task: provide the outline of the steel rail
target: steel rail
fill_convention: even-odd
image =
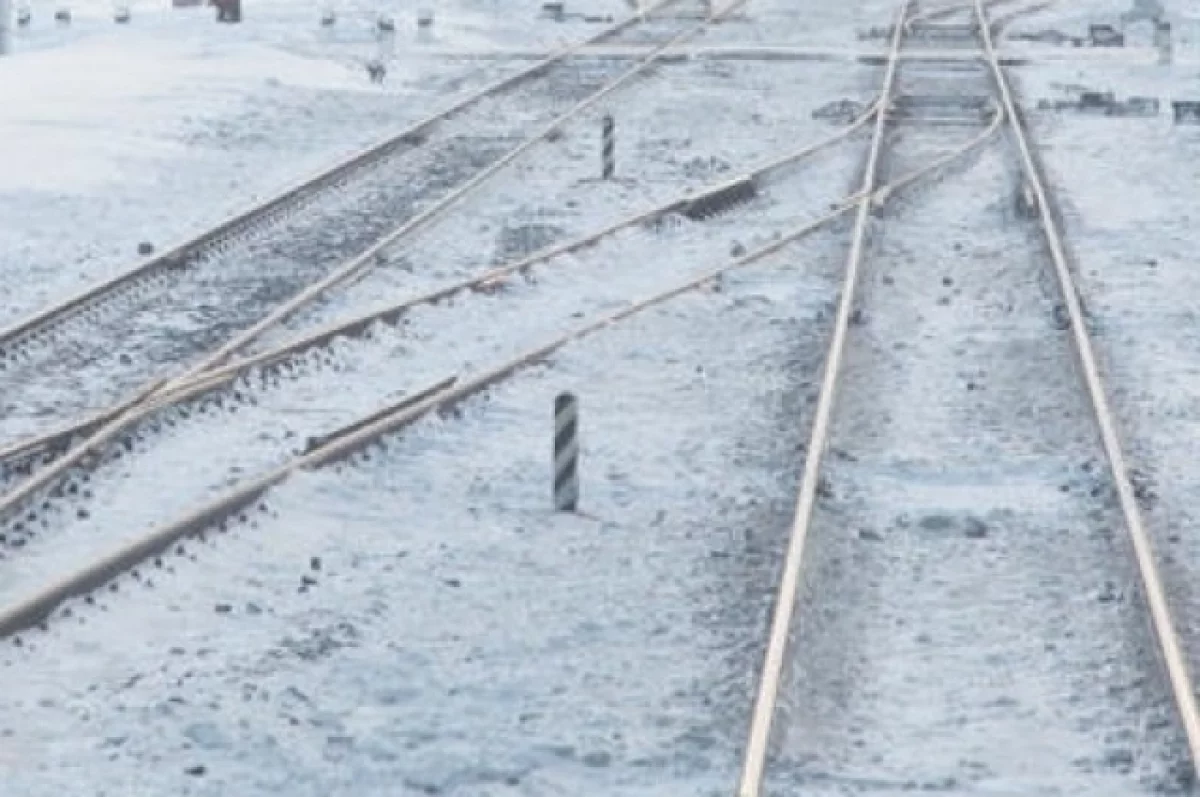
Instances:
[[[842,288],[802,474],[793,525],[790,535],[750,725],[737,792],[739,797],[757,797],[761,792],[776,704],[799,586],[802,561],[817,490],[820,468],[827,442],[833,404],[854,303],[867,226],[875,196],[876,173],[886,128],[888,108],[893,91],[906,22],[914,0],[903,0],[897,13],[889,55],[880,91],[881,109],[877,115],[862,182],[862,195],[858,202]]]
[[[370,246],[362,253],[276,308],[257,323],[211,353],[175,381],[182,381],[217,366],[269,329],[334,286],[353,278],[375,265],[377,255],[403,238],[429,225],[543,140],[557,132],[566,123],[640,75],[656,63],[660,55],[673,46],[694,38],[737,8],[743,6],[749,0],[734,0],[710,17],[655,47],[627,71],[550,122],[540,131],[428,208]]]
[[[270,364],[298,352],[324,343],[338,335],[359,335],[377,321],[390,321],[416,306],[434,303],[466,290],[491,286],[541,263],[587,248],[623,229],[650,222],[743,185],[752,184],[777,170],[801,161],[850,137],[872,119],[879,104],[873,102],[850,125],[822,140],[768,161],[744,173],[631,215],[569,241],[548,246],[518,261],[491,269],[480,274],[333,324],[272,349],[205,372],[190,380],[178,380],[168,388],[166,379],[156,381],[115,405],[47,433],[15,442],[0,449],[0,463],[65,444],[72,438],[92,432],[108,421],[135,407],[153,404],[155,409],[196,395],[198,385],[211,390],[217,380],[223,384],[255,366]]]
[[[1051,210],[1048,191],[1037,164],[1007,78],[998,61],[986,9],[980,0],[976,0],[976,13],[980,22],[981,34],[992,72],[1020,158],[1022,170],[1035,196],[1040,221],[1069,318],[1070,329],[1130,540],[1155,633],[1157,637],[1178,713],[1185,733],[1194,775],[1200,778],[1200,713],[1187,663],[1158,569],[1149,534],[1145,527],[1119,437],[1116,422],[1106,392],[1061,234]]]
[[[620,230],[655,219],[743,184],[750,184],[773,171],[812,155],[850,136],[872,117],[876,106],[872,105],[850,126],[817,143],[775,159],[751,171],[709,187],[699,192],[632,215],[572,241],[550,246],[521,260],[354,317],[340,321],[269,350],[169,384],[161,379],[118,404],[44,435],[16,442],[0,450],[0,463],[69,445],[72,439],[85,435],[91,436],[67,452],[64,457],[0,498],[0,517],[5,514],[112,438],[153,412],[223,386],[255,366],[269,365],[294,354],[326,343],[334,337],[362,335],[375,322],[393,320],[416,306],[432,304],[466,290],[489,288],[518,273],[562,255],[585,249]]]
[[[538,132],[425,210],[371,245],[367,249],[281,304],[253,325],[206,355],[182,374],[169,380],[150,393],[140,388],[134,396],[150,402],[180,386],[199,379],[208,371],[223,364],[228,358],[304,306],[318,298],[333,287],[365,272],[375,265],[378,254],[401,239],[432,223],[571,119],[638,76],[655,63],[659,54],[672,46],[697,35],[749,0],[733,0],[713,16],[675,36],[657,47],[623,74],[554,119]],[[126,428],[139,417],[140,402],[115,415],[100,413],[106,420],[89,438],[45,470],[36,474],[0,499],[0,517]]]
[[[95,284],[68,298],[35,313],[0,330],[0,351],[15,339],[30,334],[37,328],[81,309],[111,290],[136,281],[156,272],[183,267],[185,259],[228,236],[235,235],[241,230],[297,201],[305,194],[341,180],[355,170],[386,155],[393,148],[419,139],[433,127],[479,102],[534,76],[585,48],[644,21],[642,15],[634,14],[585,39],[569,44],[513,75],[499,79],[456,100],[446,107],[362,150],[291,184],[268,199],[251,205],[210,228],[144,261],[127,271]],[[655,12],[681,0],[657,0],[645,12]]]
[[[96,589],[146,559],[161,552],[185,538],[197,534],[261,497],[265,492],[299,470],[319,467],[345,457],[383,436],[402,429],[430,413],[450,407],[529,366],[539,362],[572,342],[599,332],[648,309],[705,286],[728,272],[752,265],[845,216],[886,189],[891,191],[916,182],[977,146],[999,127],[998,118],[993,126],[965,146],[874,191],[857,191],[821,217],[795,228],[778,239],[727,264],[707,270],[678,285],[604,315],[500,365],[464,380],[457,375],[431,384],[390,412],[381,409],[339,431],[325,437],[328,442],[264,475],[255,478],[173,522],[167,523],[33,592],[26,597],[0,610],[0,639],[45,623],[57,608],[72,597]]]

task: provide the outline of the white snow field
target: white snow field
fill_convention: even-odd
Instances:
[[[337,465],[292,477],[237,517],[0,647],[0,797],[205,795],[714,797],[733,793],[849,236],[843,221],[721,280],[581,340],[444,414],[428,417]],[[1012,212],[1018,160],[1003,134],[959,165],[891,203],[874,222],[788,662],[767,795],[1133,795],[1182,793],[1188,767],[1067,335],[1055,326],[1055,292],[1038,230]],[[52,3],[40,0],[0,74],[0,327],[134,263],[141,240],[163,247],[529,62],[453,56],[455,50],[546,50],[596,31],[597,22],[542,20],[537,0],[331,3],[246,0],[243,25],[215,25],[212,10],[134,2],[131,25],[114,25],[111,3],[76,3],[71,27],[55,27]],[[445,376],[475,373],[626,303],[679,283],[822,213],[857,187],[866,137],[863,133],[760,184],[757,197],[712,219],[635,226],[591,248],[538,266],[496,294],[465,294],[303,357],[287,370],[240,381],[223,402],[198,401],[140,428],[130,448],[71,478],[77,493],[32,508],[25,544],[0,548],[0,606],[292,456],[306,441]],[[1150,491],[1147,516],[1193,663],[1200,654],[1200,549],[1190,531],[1200,484],[1192,456],[1197,425],[1194,245],[1200,128],[1171,124],[1170,99],[1200,98],[1184,9],[1172,9],[1182,38],[1176,65],[1152,65],[1136,51],[1085,64],[1039,62],[1011,70],[1054,188],[1138,481]],[[693,60],[660,65],[514,164],[451,217],[388,251],[371,271],[265,336],[260,350],[332,321],[484,271],[501,261],[726,178],[838,130],[812,113],[835,100],[870,101],[880,70],[856,63]],[[870,49],[858,33],[891,23],[895,1],[751,0],[743,14],[705,35],[704,44]],[[568,389],[582,401],[582,514],[551,512],[551,406]],[[1158,117],[1118,118],[1032,110],[1081,87],[1161,98]],[[909,127],[889,137],[885,173],[899,175],[960,144],[972,131]],[[1120,17],[1123,3],[1096,0],[1022,20],[1022,29],[1078,30]],[[596,180],[599,115],[618,117],[618,181]],[[385,83],[371,84],[362,65],[381,51],[371,26],[381,13],[398,20]],[[631,9],[624,0],[577,0],[567,10],[620,17]],[[0,441],[37,426],[15,412],[0,419]],[[432,38],[418,39],[414,18],[425,7],[437,14]],[[325,7],[339,14],[332,31],[317,25]],[[252,267],[236,244],[226,257]]]

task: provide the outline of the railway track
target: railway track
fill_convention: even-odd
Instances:
[[[1087,458],[1089,436],[1076,430],[1046,436],[1046,420],[1059,408],[1037,405],[1032,414],[1017,411],[1031,396],[1018,390],[970,406],[929,398],[930,386],[967,377],[968,393],[1002,390],[1005,380],[1035,384],[1049,392],[1073,377],[1062,360],[1042,349],[1067,349],[1057,344],[1046,346],[1047,329],[1038,325],[1039,311],[1045,309],[1043,297],[1024,295],[1036,270],[1035,256],[1029,256],[1029,269],[1009,268],[981,275],[964,274],[953,266],[965,246],[978,246],[969,253],[1004,261],[1013,259],[1011,250],[969,240],[979,222],[996,209],[995,201],[977,202],[975,206],[958,196],[941,209],[964,214],[952,227],[957,239],[946,242],[956,254],[922,269],[923,254],[906,249],[898,236],[891,252],[890,273],[871,275],[870,263],[880,245],[886,249],[899,222],[887,215],[887,228],[877,216],[906,201],[898,191],[930,171],[940,171],[988,139],[1005,124],[1018,155],[1018,181],[995,159],[983,160],[985,178],[995,183],[1006,207],[1019,195],[1025,203],[1025,212],[1036,215],[1060,291],[1066,335],[1070,337],[1087,389],[1087,404],[1076,408],[1075,419],[1089,411],[1099,426],[1102,452],[1108,458],[1120,516],[1132,542],[1138,575],[1155,632],[1157,650],[1165,664],[1189,750],[1188,761],[1196,762],[1195,707],[1190,682],[1131,482],[1123,458],[1061,238],[1052,211],[1052,198],[1047,192],[1023,126],[1021,115],[996,56],[987,25],[982,25],[986,72],[947,72],[923,68],[918,57],[902,59],[915,67],[901,71],[899,51],[913,25],[898,24],[884,81],[882,113],[864,116],[861,123],[873,125],[862,187],[830,212],[728,265],[718,266],[614,311],[599,313],[588,323],[493,366],[447,375],[411,389],[406,397],[334,428],[305,445],[305,451],[270,470],[245,480],[223,495],[147,533],[132,534],[118,546],[99,550],[71,572],[54,574],[14,599],[6,599],[0,614],[0,635],[15,635],[53,620],[73,598],[125,580],[128,573],[138,581],[142,572],[190,537],[206,535],[227,527],[231,519],[250,517],[270,489],[302,470],[328,466],[350,456],[370,457],[369,448],[385,437],[432,413],[452,413],[455,405],[527,366],[541,362],[562,347],[684,293],[710,285],[730,269],[751,266],[797,240],[840,219],[853,218],[845,284],[833,324],[830,351],[821,385],[783,576],[739,786],[740,797],[763,793],[769,766],[780,764],[780,747],[797,746],[795,728],[780,739],[779,716],[808,714],[813,708],[800,697],[791,705],[780,705],[781,694],[813,680],[830,686],[842,668],[860,686],[866,682],[886,695],[901,695],[914,711],[929,694],[927,681],[872,679],[873,675],[843,661],[860,650],[854,637],[861,629],[857,625],[844,635],[833,633],[828,626],[864,619],[846,609],[829,621],[810,620],[804,610],[824,597],[820,592],[806,593],[802,572],[813,567],[806,562],[805,547],[820,547],[819,539],[851,523],[859,529],[849,547],[831,549],[817,564],[832,571],[845,566],[837,561],[842,555],[857,568],[851,579],[861,583],[854,596],[876,610],[881,599],[892,604],[900,593],[912,602],[908,611],[894,610],[886,618],[907,630],[881,637],[885,645],[869,652],[896,660],[915,659],[937,675],[928,678],[944,688],[945,674],[937,668],[936,647],[946,639],[922,639],[925,633],[914,627],[927,614],[944,613],[946,594],[924,597],[924,589],[949,590],[961,614],[982,602],[1001,599],[1001,604],[978,625],[984,633],[995,633],[1000,641],[988,653],[987,666],[1002,673],[989,680],[986,668],[970,674],[980,676],[979,691],[990,701],[987,710],[1019,714],[1028,709],[1006,692],[1025,666],[1032,674],[1034,698],[1052,704],[1064,684],[1061,661],[1035,666],[1028,662],[1053,650],[1048,644],[1068,646],[1066,630],[1090,640],[1114,640],[1111,648],[1101,641],[1087,651],[1102,650],[1108,657],[1086,679],[1079,665],[1066,684],[1070,705],[1090,689],[1125,678],[1139,681],[1147,649],[1122,647],[1121,636],[1135,636],[1142,617],[1139,607],[1102,597],[1098,603],[1118,605],[1115,609],[1096,609],[1096,601],[1074,601],[1072,591],[1057,585],[1039,595],[1053,573],[1085,586],[1100,573],[1119,583],[1121,569],[1114,564],[1116,553],[1102,531],[1083,540],[1067,536],[1034,545],[1004,542],[980,552],[981,540],[1030,536],[1056,523],[1104,525],[1095,512],[1097,484],[1104,481],[1092,460],[1060,487],[1055,481],[1071,458]],[[262,368],[297,362],[296,355],[320,350],[341,336],[361,334],[378,321],[391,321],[420,304],[432,303],[466,292],[510,284],[512,279],[561,253],[579,251],[605,236],[602,231],[591,238],[556,246],[518,263],[310,335],[296,342],[227,366],[215,364],[146,397],[134,406],[144,417],[164,412],[170,405],[221,391],[237,380],[262,377]],[[897,389],[921,409],[924,425],[894,418],[883,421],[870,417],[877,407],[873,399],[844,410],[845,403],[860,392],[838,389],[843,380],[855,379],[859,390],[880,389],[879,379],[905,372],[879,353],[857,357],[853,329],[873,327],[875,315],[897,312],[892,338],[876,342],[880,350],[917,350],[928,354],[947,345],[947,340],[962,340],[954,373],[920,360]],[[848,760],[822,760],[830,770],[802,773],[795,782],[781,777],[776,785],[810,790],[872,787],[881,792],[955,788],[964,779],[986,781],[997,775],[978,761],[967,761],[966,772],[915,780],[889,779],[893,771],[908,766],[927,766],[931,748],[924,748],[924,760],[876,759],[877,769],[841,778],[830,771]],[[971,462],[975,469],[964,482],[951,485],[972,503],[1000,508],[984,520],[955,506],[909,517],[882,536],[875,530],[894,518],[867,508],[890,492],[892,506],[907,503],[923,508],[947,501],[946,485],[918,484],[937,471],[929,465],[951,447],[961,432],[985,418],[980,438],[970,442],[982,450],[945,458],[960,466]],[[1028,738],[1004,737],[979,740],[978,732],[957,723],[948,733],[967,739],[957,751],[967,755],[995,746],[1012,745],[1036,764],[1057,759],[1061,752],[1036,731],[1054,718],[1030,709],[1035,722],[1017,727],[1029,732]],[[887,744],[887,733],[873,737],[867,732],[836,739],[823,724],[837,725],[839,711],[861,721],[860,707],[835,706],[813,719],[811,727],[800,723],[800,735],[812,731],[814,750],[801,743],[798,758],[820,759],[820,746],[839,741],[849,747]],[[1142,704],[1155,685],[1130,688],[1135,694],[1115,712],[1092,721],[1119,723],[1123,714],[1142,713],[1129,724],[1152,723],[1152,731],[1142,733],[1159,740],[1170,735],[1157,715]],[[995,324],[994,312],[1019,315],[1019,319],[995,325],[1016,342],[989,338],[987,326],[936,315],[951,303],[971,302],[977,291],[979,296],[978,311]],[[1018,504],[1067,501],[1070,508],[1043,516],[1034,511],[1034,526],[1012,521],[1012,508],[989,494],[1005,488],[1015,492]],[[1016,447],[1020,456],[1014,461],[981,467],[979,459],[1002,459],[1012,446],[1011,434],[1000,430],[1021,421],[1028,424]],[[993,89],[987,103],[938,101],[939,97],[960,95],[964,86],[980,88],[986,84]],[[854,546],[899,544],[907,550],[898,557],[879,559],[855,551]],[[974,635],[972,621],[946,622],[948,645]],[[1043,787],[1045,773],[1018,767],[1017,789]],[[689,208],[677,202],[630,218],[626,226]],[[787,683],[791,634],[801,646],[792,667],[798,670],[823,668],[826,674],[792,673],[794,684]],[[908,300],[928,294],[930,284],[938,295],[914,322]],[[960,413],[950,435],[929,419],[947,411]],[[1047,611],[1051,621],[1040,626],[1021,603],[1040,600],[1036,608]],[[852,498],[841,509],[820,504],[822,494],[840,501],[845,483]],[[870,435],[856,437],[839,427],[838,415],[845,412],[848,425],[870,430]],[[1113,788],[1114,781],[1103,772],[1087,783],[1089,788]],[[937,225],[916,226],[917,238],[947,234]],[[724,191],[736,196],[741,177],[704,196],[720,197]],[[1000,370],[994,363],[1024,362],[998,375],[983,370]],[[904,292],[890,300],[881,297],[894,285],[904,285]],[[883,447],[886,457],[874,460],[863,449]],[[832,469],[822,460],[827,450],[839,454]],[[828,656],[810,664],[804,660],[814,649]],[[805,644],[814,634],[830,641],[826,646]],[[1124,777],[1128,770],[1123,757],[1112,766]],[[907,447],[920,433],[926,435],[923,446]],[[868,283],[867,302],[856,290],[862,282]],[[832,487],[821,487],[821,476],[833,475]],[[967,701],[957,707],[962,712],[981,706]],[[1057,491],[1072,495],[1069,499],[1045,497]],[[914,653],[910,648],[913,639],[926,650]],[[986,12],[980,4],[974,12],[986,21]],[[883,488],[864,485],[872,480],[884,482]],[[1012,616],[1027,622],[1013,626]],[[929,14],[916,22],[929,25]],[[1053,456],[1066,451],[1063,461]],[[975,357],[986,352],[997,357]],[[909,571],[919,574],[906,581]],[[943,627],[934,625],[934,637]],[[1130,783],[1118,779],[1119,788]],[[968,542],[949,541],[956,536]],[[958,570],[970,571],[965,579]]]
[[[511,287],[536,267],[570,265],[570,259],[617,235],[658,224],[673,214],[697,222],[750,201],[760,185],[770,181],[777,172],[798,164],[860,131],[870,118],[870,109],[855,122],[811,146],[803,147],[770,159],[747,172],[630,215],[573,240],[553,244],[520,259],[422,292],[414,292],[400,301],[337,322],[220,367],[193,369],[192,375],[169,384],[158,383],[98,415],[52,433],[34,438],[0,451],[11,489],[0,498],[0,517],[10,520],[37,503],[62,497],[63,482],[78,477],[81,466],[91,469],[112,450],[119,456],[132,449],[165,411],[177,405],[208,404],[215,395],[222,404],[229,395],[242,395],[247,379],[277,379],[278,372],[326,355],[332,342],[370,335],[378,324],[393,325],[420,309],[446,302],[461,294],[490,293]],[[7,543],[24,545],[29,517],[19,527],[9,528]],[[69,448],[69,452],[41,470],[33,469],[38,461],[54,458]],[[354,259],[345,266],[352,269],[359,260]],[[20,474],[34,473],[21,481]]]
[[[456,326],[444,322],[482,303],[499,306],[487,311],[492,322],[506,329],[506,337],[535,337],[550,316],[558,326],[569,325],[576,307],[622,299],[627,289],[604,288],[611,276],[603,248],[588,254],[584,253],[622,230],[633,231],[666,215],[708,212],[722,196],[737,201],[743,184],[843,140],[868,121],[868,116],[817,144],[774,159],[753,172],[716,185],[709,192],[638,213],[610,227],[459,282],[334,325],[222,369],[203,374],[187,386],[131,409],[129,413],[93,435],[98,458],[83,464],[65,458],[6,498],[8,514],[3,543],[12,558],[36,537],[56,534],[47,527],[70,519],[75,526],[112,524],[111,510],[97,509],[90,497],[92,472],[133,469],[146,488],[184,464],[196,489],[177,489],[148,509],[169,514],[174,503],[190,504],[206,490],[226,482],[230,462],[249,473],[297,455],[308,437],[336,437],[336,419],[313,416],[285,422],[289,430],[301,430],[291,438],[271,434],[268,441],[258,439],[263,429],[276,428],[301,405],[312,404],[310,383],[322,381],[318,372],[335,355],[361,373],[345,377],[344,393],[361,396],[358,407],[369,406],[390,386],[407,393],[422,387],[413,384],[421,373],[443,373],[456,362],[492,356],[493,345],[486,339],[464,347]],[[542,264],[562,270],[568,256],[586,257],[587,288],[570,282],[554,287],[525,285],[521,275]],[[398,327],[347,351],[346,339],[366,335],[380,322],[391,324],[425,306],[431,315],[427,333]],[[204,463],[178,462],[177,450],[189,451],[196,440],[211,439],[213,424],[231,439],[225,456],[203,455]],[[677,245],[677,236],[656,233],[653,227],[636,232],[644,247]],[[401,353],[387,347],[414,337],[421,341],[417,349]],[[466,307],[431,307],[463,293]],[[651,286],[670,278],[652,271],[643,277]],[[74,528],[70,537],[105,540]],[[634,259],[628,270],[645,273]],[[506,294],[489,293],[507,283]],[[332,404],[318,395],[317,407]],[[287,390],[273,390],[270,385],[283,383]]]
[[[148,379],[176,376],[208,352],[219,351],[246,329],[271,323],[280,307],[295,308],[298,293],[310,300],[320,293],[306,288],[329,284],[333,271],[352,252],[366,252],[361,269],[373,266],[378,242],[398,243],[474,193],[533,146],[548,132],[646,71],[658,53],[634,59],[572,59],[582,41],[477,92],[380,143],[107,282],[0,330],[0,378],[4,384],[4,416],[0,438],[7,443],[144,390]],[[655,44],[680,43],[701,33],[708,21],[680,17],[675,7],[688,7],[686,0],[664,0],[590,38],[588,42],[608,41],[639,25],[656,25]]]
[[[541,362],[560,348],[685,293],[711,286],[727,271],[753,265],[846,216],[857,205],[852,197],[796,227],[775,232],[766,244],[733,261],[687,277],[667,275],[647,280],[649,298],[629,302],[627,288],[604,288],[612,276],[599,274],[601,282],[582,292],[577,285],[564,285],[574,298],[590,296],[593,320],[576,327],[577,303],[557,311],[556,327],[568,329],[548,342],[497,361],[492,345],[466,359],[495,363],[452,373],[443,372],[427,383],[413,384],[412,373],[436,372],[434,365],[461,357],[432,347],[424,363],[401,362],[394,365],[409,377],[400,402],[381,411],[378,406],[323,430],[311,440],[275,440],[277,456],[254,475],[235,479],[233,488],[197,510],[143,533],[138,509],[118,511],[120,534],[79,534],[71,538],[70,565],[52,559],[35,561],[24,553],[17,556],[12,543],[19,539],[29,542],[39,532],[37,523],[64,518],[91,499],[91,481],[85,472],[71,471],[23,517],[8,526],[9,555],[21,564],[3,592],[7,608],[0,616],[0,633],[13,634],[44,622],[69,598],[99,587],[176,547],[184,539],[252,510],[267,490],[300,470],[334,463],[431,413],[453,413],[456,404],[530,365]],[[617,225],[417,299],[336,326],[254,359],[201,374],[175,396],[166,391],[136,408],[157,427],[186,426],[188,415],[204,413],[224,401],[237,403],[235,392],[254,393],[253,384],[264,378],[263,365],[278,365],[285,370],[307,370],[317,361],[331,359],[327,347],[340,336],[359,333],[373,323],[473,288],[492,288],[505,281],[519,287],[519,275],[554,255],[580,252],[617,230],[643,224],[667,213],[706,215],[724,197],[736,200],[745,183],[842,140],[874,118],[870,110],[857,123],[819,143],[772,160],[755,171],[714,186],[712,190],[631,216]],[[511,325],[498,318],[496,324],[520,330],[521,320],[552,312],[543,296],[533,290],[531,304],[514,305]],[[956,150],[896,178],[890,190],[899,189],[960,156]],[[288,408],[276,404],[246,423],[243,432],[262,435],[264,422],[285,415]],[[196,471],[201,466],[189,458],[194,448],[175,439],[164,448],[173,459]],[[129,465],[153,480],[161,476],[163,463],[141,455]],[[963,144],[962,151],[985,140],[995,129],[995,124],[976,132]],[[173,493],[153,502],[155,511],[170,513],[177,498]],[[197,423],[190,439],[212,442],[212,431]],[[385,350],[370,362],[378,370],[395,358]],[[89,512],[71,520],[85,527],[99,509],[91,504]],[[127,450],[117,446],[108,460],[120,462]],[[231,392],[223,386],[234,377],[238,380]],[[227,418],[220,423],[225,429],[237,421]],[[530,330],[545,329],[544,319]],[[260,392],[254,402],[268,402]],[[197,400],[171,407],[185,398]],[[105,516],[111,531],[113,516]]]
[[[843,285],[807,448],[738,784],[739,797],[773,793],[840,793],[848,787],[886,793],[959,788],[1100,793],[1173,790],[1194,781],[1200,749],[1194,690],[1117,432],[1049,194],[993,39],[994,21],[981,0],[935,35],[973,36],[1016,156],[1014,165],[986,158],[978,166],[1014,217],[1036,222],[1037,229],[992,238],[981,233],[998,204],[966,193],[938,204],[934,223],[872,220],[872,191],[905,149],[919,149],[925,139],[912,122],[955,123],[943,112],[966,107],[952,87],[963,75],[909,69],[912,43],[934,15],[907,1],[898,14],[880,96],[891,112],[876,119],[851,239]],[[1055,293],[1040,297],[1034,289],[1048,259]],[[940,238],[956,253],[947,257],[911,242]],[[1144,671],[1156,657],[1164,665],[1169,689]],[[1112,543],[1107,529],[1124,525],[1129,546]],[[1056,390],[1074,396],[1065,408],[1046,396]],[[945,310],[952,303],[967,304],[979,318]],[[966,254],[976,259],[969,271],[958,265]],[[1143,600],[1125,600],[1125,585]],[[1055,326],[1046,317],[1056,299]]]

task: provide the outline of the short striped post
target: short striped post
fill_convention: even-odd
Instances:
[[[573,512],[577,509],[579,495],[578,472],[579,447],[578,442],[578,400],[572,393],[564,392],[556,397],[554,405],[554,439],[553,468],[554,476],[553,495],[555,510]]]
[[[615,123],[612,115],[604,115],[602,122],[602,171],[603,179],[612,179],[615,172]]]

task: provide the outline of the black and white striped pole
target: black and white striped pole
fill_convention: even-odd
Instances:
[[[554,405],[554,437],[553,470],[554,475],[553,496],[555,511],[576,512],[579,496],[578,473],[579,448],[578,443],[578,400],[572,393],[564,392],[556,397]]]
[[[613,179],[615,172],[615,123],[612,115],[604,115],[602,122],[602,175],[604,180]]]

